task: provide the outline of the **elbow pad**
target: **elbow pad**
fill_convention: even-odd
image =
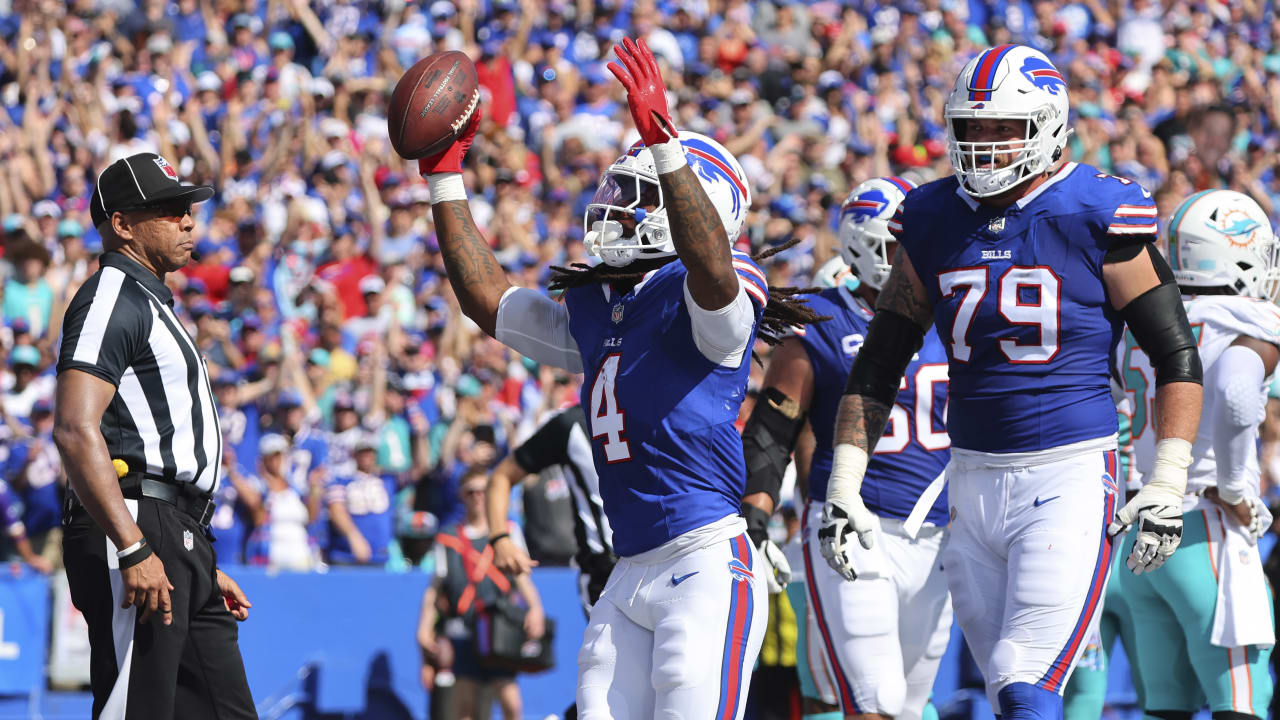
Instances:
[[[911,360],[923,344],[925,329],[907,317],[891,310],[878,310],[869,324],[867,336],[854,361],[845,390],[845,395],[858,395],[868,397],[890,406],[894,403],[902,378]]]
[[[1191,330],[1178,286],[1172,283],[1164,283],[1149,290],[1129,303],[1119,311],[1141,348],[1147,355],[1155,372],[1157,386],[1173,382],[1190,382],[1203,385],[1203,372],[1196,340]]]
[[[747,474],[747,480],[744,496],[762,492],[769,493],[775,507],[779,504],[779,495],[782,479],[805,420],[805,413],[801,412],[797,403],[774,387],[767,387],[762,392],[743,430],[742,437]]]
[[[1261,423],[1265,415],[1265,395],[1261,389],[1265,374],[1265,367],[1260,356],[1248,347],[1227,347],[1216,363],[1216,389],[1221,395],[1223,412],[1220,422],[1241,428],[1251,428]]]

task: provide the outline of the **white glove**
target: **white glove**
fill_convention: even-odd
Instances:
[[[1151,477],[1134,498],[1125,504],[1107,528],[1108,536],[1115,537],[1137,522],[1137,534],[1134,545],[1126,561],[1127,567],[1137,575],[1157,569],[1172,555],[1179,545],[1183,532],[1182,504],[1186,483],[1187,469],[1191,463],[1191,443],[1178,438],[1165,438],[1157,443]]]
[[[833,466],[829,480],[828,499],[823,508],[818,535],[821,553],[831,567],[844,578],[851,581],[857,578],[849,535],[856,532],[861,546],[869,550],[873,547],[873,533],[877,523],[874,515],[867,509],[860,496],[860,489],[868,459],[867,452],[853,445],[841,443],[834,448]]]
[[[792,573],[789,563],[781,549],[771,540],[766,538],[757,547],[757,554],[761,564],[760,569],[765,577],[767,589],[770,594],[780,594],[790,582]]]
[[[831,567],[845,579],[852,581],[858,576],[854,560],[854,550],[849,535],[855,532],[862,547],[869,550],[873,547],[873,535],[876,524],[875,517],[865,506],[859,496],[848,508],[842,506],[829,500],[824,506],[818,535],[821,553]]]

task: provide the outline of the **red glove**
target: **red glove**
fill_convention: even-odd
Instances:
[[[627,37],[621,46],[614,46],[615,53],[626,69],[611,61],[607,66],[628,92],[628,105],[636,127],[645,145],[651,147],[676,138],[678,134],[670,117],[666,97],[666,89],[654,56],[642,38],[636,43]]]
[[[423,176],[438,173],[462,173],[462,161],[473,142],[479,126],[481,111],[478,104],[470,119],[456,140],[442,152],[418,160],[419,173]]]

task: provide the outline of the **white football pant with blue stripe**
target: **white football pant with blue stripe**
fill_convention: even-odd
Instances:
[[[1001,712],[999,692],[1013,683],[1024,683],[1060,695],[1075,664],[1097,624],[1113,548],[1105,532],[1118,504],[1115,436],[1036,452],[999,454],[980,453],[953,448],[949,468],[950,538],[941,555],[957,619],[984,677],[988,696],[997,714]]]
[[[744,711],[751,674],[760,651],[767,622],[768,603],[764,578],[755,576],[758,563],[743,520],[735,515],[682,535],[650,551],[620,559],[590,617],[578,659],[579,669],[577,699],[580,720],[740,720]]]

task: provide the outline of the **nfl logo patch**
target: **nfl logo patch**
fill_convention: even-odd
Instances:
[[[1002,232],[1005,227],[1006,221],[1006,217],[1001,216],[991,220],[987,227],[988,231],[992,233],[997,233]]]
[[[183,530],[183,543],[186,550],[189,551],[193,550],[194,538],[193,533],[188,530]]]
[[[612,322],[616,324],[620,323],[623,318],[624,310],[624,306],[621,304],[616,304],[612,309]]]
[[[159,157],[154,157],[153,161],[164,173],[168,177],[174,180],[178,180],[178,175],[173,167],[163,158]]]

